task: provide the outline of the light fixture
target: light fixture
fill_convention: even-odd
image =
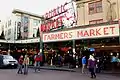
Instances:
[[[105,47],[103,44],[101,47]]]
[[[119,56],[119,53],[117,53],[117,56]]]
[[[112,56],[113,54],[114,53],[109,54]]]

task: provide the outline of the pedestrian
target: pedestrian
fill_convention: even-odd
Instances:
[[[82,59],[82,73],[84,73],[84,71],[86,64],[86,56],[83,56]]]
[[[39,54],[35,56],[35,73],[37,70],[40,71],[40,63],[42,60],[42,54],[41,53],[37,53]]]
[[[22,71],[23,67],[23,63],[24,59],[23,61],[23,55],[21,55],[18,61],[19,62],[19,66],[18,71],[17,73],[20,74],[24,73]]]
[[[96,62],[94,57],[91,55],[90,56],[88,60],[88,67],[91,74],[91,78],[96,78],[95,70],[94,70],[96,66]]]
[[[28,71],[29,59],[28,55],[25,55],[24,60],[24,75],[28,74]]]

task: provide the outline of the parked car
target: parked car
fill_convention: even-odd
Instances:
[[[12,67],[17,68],[18,64],[18,61],[11,56],[9,55],[0,55],[0,67]]]

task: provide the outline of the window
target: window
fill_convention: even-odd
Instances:
[[[4,55],[3,58],[6,59],[13,59],[13,57],[12,56]]]
[[[11,29],[8,30],[8,35],[12,34],[11,33]]]
[[[95,6],[92,2],[90,5],[89,3],[89,12],[90,14],[94,14],[95,9],[94,11],[95,7]]]
[[[96,1],[98,2],[89,3],[89,14],[93,14],[102,12],[102,1]]]
[[[33,28],[33,37],[36,37],[37,31],[37,29],[35,28]]]
[[[97,13],[102,12],[102,1],[100,1],[96,3],[96,11]]]
[[[11,26],[11,20],[9,20],[8,23],[8,27]]]
[[[38,26],[40,22],[40,20],[34,19],[33,21],[33,25],[36,26]]]
[[[5,37],[7,35],[7,31],[5,31]]]
[[[24,32],[28,32],[28,27],[24,27]]]
[[[5,28],[7,28],[7,22],[5,25]]]
[[[95,20],[89,21],[89,24],[98,24],[103,23],[103,19],[98,19],[100,20]]]

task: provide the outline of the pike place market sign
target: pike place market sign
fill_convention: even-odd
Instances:
[[[43,33],[43,42],[49,42],[64,41],[76,39],[84,39],[93,38],[97,38],[112,37],[119,36],[119,25],[118,24],[114,24],[114,25],[99,26],[96,27],[82,28],[72,30],[64,31],[60,31],[47,33]]]
[[[59,6],[56,8],[47,12],[44,16],[45,19],[43,24],[41,24],[40,29],[42,32],[50,32],[52,29],[52,31],[57,30],[62,27],[65,27],[63,28],[67,27],[71,27],[75,25],[75,13],[73,7],[74,9],[72,2],[68,2],[70,3],[66,3],[60,6]]]

